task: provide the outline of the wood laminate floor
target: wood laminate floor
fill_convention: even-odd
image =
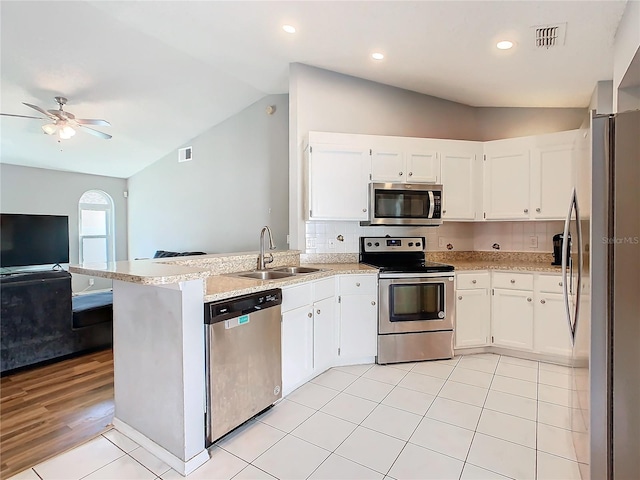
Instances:
[[[105,431],[112,421],[114,409],[113,370],[113,351],[108,349],[2,377],[0,385],[0,478],[6,478],[63,452]]]

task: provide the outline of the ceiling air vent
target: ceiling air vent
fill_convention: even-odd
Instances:
[[[536,49],[544,48],[547,49],[555,47],[563,46],[565,42],[566,27],[566,23],[561,23],[561,24],[537,26],[530,27],[535,31],[535,45]]]
[[[190,146],[188,147],[182,148],[178,150],[178,162],[186,162],[192,160],[192,147]]]

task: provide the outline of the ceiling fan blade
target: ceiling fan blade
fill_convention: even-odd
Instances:
[[[12,114],[0,113],[0,116],[6,116],[22,118],[37,119],[41,120],[45,120],[44,118],[40,117],[29,116],[23,115]]]
[[[76,122],[81,125],[85,125],[104,126],[111,126],[111,125],[108,121],[100,119],[75,119]]]
[[[41,108],[41,107],[23,102],[23,104],[27,106],[36,110],[41,113],[47,117],[54,119],[58,117],[50,113]]]
[[[98,131],[88,127],[81,124],[78,124],[79,127],[86,132],[96,136],[100,138],[107,139],[111,139],[112,137],[111,135]]]

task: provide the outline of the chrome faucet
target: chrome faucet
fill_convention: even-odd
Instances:
[[[276,247],[274,244],[271,231],[269,226],[264,226],[261,231],[260,236],[260,252],[258,258],[258,270],[265,270],[265,264],[274,262],[273,254],[269,254],[269,259],[265,261],[265,255],[264,240],[265,232],[267,232],[269,237],[269,249],[273,251]]]

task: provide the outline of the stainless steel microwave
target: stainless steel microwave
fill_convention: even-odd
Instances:
[[[442,185],[432,184],[404,183],[371,183],[369,194],[369,220],[360,225],[376,225],[399,226],[403,225],[420,226],[437,226],[442,224],[441,208],[442,204]]]

